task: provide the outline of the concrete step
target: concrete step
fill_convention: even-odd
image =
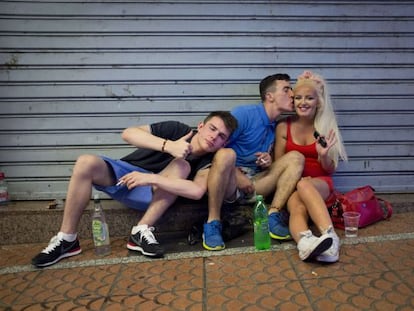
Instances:
[[[48,242],[52,236],[58,232],[63,215],[63,208],[49,209],[48,205],[51,201],[14,201],[0,207],[0,245],[5,245]],[[194,223],[205,219],[207,215],[207,200],[195,201],[180,199],[170,208],[156,226],[159,234],[174,235],[186,235]],[[137,211],[126,208],[117,201],[109,200],[101,200],[108,223],[111,237],[124,237],[129,235],[131,227],[136,224],[138,219],[142,216],[142,212]],[[380,197],[391,202],[395,213],[414,212],[414,193],[405,193],[403,194],[376,194]],[[79,237],[87,239],[91,237],[91,217],[93,205],[92,200],[81,219],[78,229]],[[251,218],[251,206],[231,206],[226,208],[227,213],[246,218]]]

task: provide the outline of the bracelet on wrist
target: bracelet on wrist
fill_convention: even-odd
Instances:
[[[168,139],[165,139],[162,145],[161,152],[165,153],[163,152],[165,152],[165,147]]]

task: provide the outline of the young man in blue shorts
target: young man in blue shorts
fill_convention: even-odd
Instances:
[[[237,128],[237,120],[227,111],[216,111],[209,114],[197,127],[197,131],[193,131],[191,127],[180,122],[168,121],[141,126],[128,128],[123,131],[122,138],[131,145],[137,147],[135,151],[119,160],[93,155],[82,155],[76,161],[69,184],[62,223],[58,234],[52,238],[47,247],[32,259],[32,264],[38,267],[43,267],[51,265],[66,257],[74,256],[81,252],[77,231],[77,227],[81,217],[91,198],[92,186],[130,207],[145,211],[144,215],[132,229],[127,245],[128,250],[138,251],[147,256],[156,257],[163,257],[164,251],[153,234],[153,226],[156,222],[173,203],[178,196],[196,200],[200,199],[205,193],[207,189],[207,178],[214,153],[225,145],[233,131]]]

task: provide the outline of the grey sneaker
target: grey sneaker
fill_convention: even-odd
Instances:
[[[302,236],[297,245],[299,251],[299,255],[300,259],[304,261],[312,259],[318,256],[325,251],[330,248],[333,242],[332,237],[325,235],[318,237],[314,236],[310,230],[305,231],[300,233],[301,237]]]
[[[334,229],[331,225],[322,236],[324,236],[331,237],[333,241],[331,247],[316,257],[316,260],[322,262],[333,263],[338,261],[339,259],[339,246],[340,248],[339,238],[334,230]]]

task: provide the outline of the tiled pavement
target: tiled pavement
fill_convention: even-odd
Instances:
[[[387,310],[414,310],[414,212],[394,214],[391,221],[384,221],[359,231],[359,238],[342,240],[340,261],[334,264],[304,263],[299,258],[293,242],[278,243],[274,241],[270,251],[254,251],[250,232],[227,243],[227,249],[219,252],[204,252],[201,245],[187,246],[184,236],[173,241],[163,238],[168,253],[164,259],[150,259],[126,250],[126,238],[112,239],[112,255],[102,258],[95,257],[90,240],[81,239],[82,253],[43,270],[35,269],[29,263],[32,258],[45,244],[0,246],[0,310],[245,310]],[[338,230],[339,235],[343,238],[343,231]]]

